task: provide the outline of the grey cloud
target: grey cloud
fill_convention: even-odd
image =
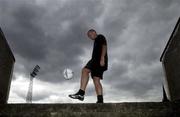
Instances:
[[[25,66],[26,72],[27,74],[32,69],[35,64],[40,64],[42,68],[41,74],[44,74],[42,80],[48,80],[53,81],[52,79],[54,78],[58,80],[56,73],[62,68],[66,66],[71,66],[75,65],[75,66],[79,64],[78,56],[83,54],[83,48],[89,45],[89,39],[87,42],[86,32],[90,27],[86,24],[93,24],[95,18],[99,16],[103,9],[103,7],[99,1],[94,2],[94,1],[86,1],[79,0],[80,4],[76,4],[77,1],[65,3],[63,7],[59,7],[57,11],[53,12],[49,12],[52,6],[47,6],[47,8],[38,6],[34,3],[25,2],[17,4],[14,8],[11,8],[10,14],[13,22],[11,26],[4,29],[8,39],[13,46],[11,47],[14,49],[15,55],[24,59],[25,60],[20,62]],[[65,31],[61,25],[64,21],[68,21],[69,27]],[[15,2],[7,2],[7,3],[12,5]],[[8,8],[4,8],[4,12],[9,9]],[[48,78],[51,77],[51,79]]]
[[[65,82],[61,73],[66,66],[73,68],[76,73],[76,77],[80,78],[81,62],[78,57],[81,56],[85,56],[84,49],[90,48],[92,43],[86,36],[86,31],[90,28],[95,28],[99,32],[105,35],[108,41],[109,67],[110,68],[106,73],[104,81],[106,83],[111,83],[114,91],[123,90],[128,92],[139,98],[145,98],[152,89],[156,87],[161,87],[161,80],[163,77],[159,60],[160,55],[170,34],[173,29],[179,15],[180,8],[179,7],[180,2],[177,0],[167,1],[169,0],[152,0],[148,1],[142,0],[135,1],[129,0],[115,0],[111,1],[99,0],[90,0],[86,1],[82,0],[60,2],[62,1],[48,1],[42,5],[38,5],[34,0],[30,1],[12,0],[0,0],[0,12],[1,16],[0,20],[0,24],[12,48],[16,58],[15,72],[19,74],[28,75],[31,70],[33,69],[34,65],[39,64],[41,68],[38,78],[43,81],[47,81],[56,84],[56,82]],[[94,88],[90,87],[87,91],[89,95],[93,95]],[[71,85],[78,82],[77,79],[69,81]],[[117,64],[112,63],[115,57],[119,60]],[[141,73],[137,70],[147,66],[150,66],[146,69],[142,69]],[[96,21],[100,19],[101,26],[100,28]],[[39,95],[36,100],[42,99],[43,95]],[[157,66],[151,68],[156,62]],[[130,29],[134,31],[135,32],[128,32]],[[135,35],[135,37],[131,37],[131,35]]]

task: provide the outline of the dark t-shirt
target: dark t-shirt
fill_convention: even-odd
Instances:
[[[99,68],[103,70],[107,70],[108,66],[108,55],[106,50],[105,59],[105,65],[103,66],[100,65],[100,61],[102,50],[102,46],[105,45],[107,46],[107,42],[104,36],[100,34],[95,38],[94,43],[92,55],[92,58],[91,58],[93,66],[98,69]]]

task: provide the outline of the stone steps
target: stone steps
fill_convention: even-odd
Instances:
[[[170,103],[154,102],[133,102],[129,103],[112,103],[96,104],[92,103],[80,104],[67,104],[69,103],[63,104],[14,104],[0,105],[0,117],[173,117],[174,115],[171,104]]]

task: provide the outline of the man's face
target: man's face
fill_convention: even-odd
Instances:
[[[89,31],[91,32],[87,32],[89,33],[87,34],[90,39],[95,40],[95,39],[97,36],[96,32],[92,31]]]

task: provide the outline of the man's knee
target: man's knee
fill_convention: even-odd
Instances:
[[[82,73],[90,73],[90,69],[86,68],[82,68]]]

